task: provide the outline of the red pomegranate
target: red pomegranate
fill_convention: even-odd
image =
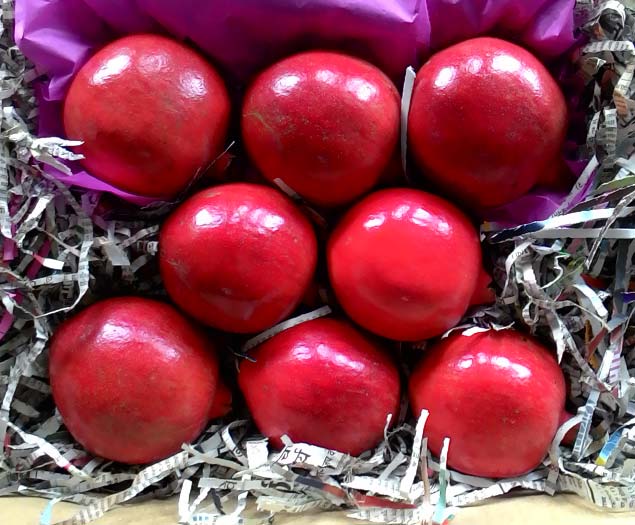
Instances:
[[[418,341],[439,335],[458,323],[470,304],[478,282],[485,288],[485,284],[481,278],[481,253],[478,235],[469,220],[451,204],[436,196],[414,189],[390,189],[373,193],[351,209],[334,231],[327,248],[328,267],[332,285],[339,301],[346,312],[356,323],[381,336],[402,341]]]
[[[230,103],[223,81],[205,59],[181,43],[159,35],[135,35],[119,39],[100,50],[81,68],[71,85],[64,105],[64,124],[67,137],[84,141],[78,151],[84,155],[83,165],[94,176],[127,192],[169,200],[186,188],[199,171],[207,167],[221,153],[229,123]]]
[[[435,455],[440,454],[444,437],[450,437],[448,465],[453,469],[472,475],[494,478],[502,478],[519,476],[537,467],[545,456],[558,428],[560,415],[565,403],[565,383],[563,375],[553,355],[536,341],[514,330],[491,331],[468,336],[453,334],[430,348],[411,376],[409,390],[412,409],[418,414],[424,408],[430,412],[425,431],[430,449]]]
[[[414,89],[408,127],[410,150],[424,171],[424,175],[444,191],[474,209],[482,209],[505,204],[526,193],[553,164],[559,164],[567,126],[567,111],[565,99],[557,83],[539,60],[521,47],[499,39],[483,37],[461,42],[434,55],[419,71]]]
[[[572,428],[567,432],[563,438],[562,443],[563,445],[574,446],[580,426],[579,424]],[[564,408],[561,413],[558,428],[567,422],[576,416],[570,413]]]
[[[219,378],[213,403],[210,409],[208,416],[211,421],[225,416],[231,412],[233,407],[232,404],[233,398],[232,393],[226,384]]]
[[[251,354],[255,362],[245,360],[240,364],[239,384],[255,422],[262,433],[269,437],[274,446],[282,447],[281,436],[288,435],[294,442],[305,442],[355,455],[372,448],[382,440],[388,414],[396,418],[400,399],[400,381],[397,367],[385,352],[347,323],[333,319],[321,318],[298,325],[278,334],[255,349]]]
[[[160,243],[160,267],[165,286],[172,299],[186,312],[208,325],[225,331],[237,333],[252,333],[262,331],[281,321],[291,313],[302,299],[310,284],[315,270],[317,257],[317,242],[310,222],[292,202],[276,190],[265,186],[243,183],[236,183],[213,187],[196,194],[182,204],[169,218],[161,230]]]
[[[214,345],[193,325],[171,306],[152,300],[132,296],[99,301],[63,323],[53,337],[50,352],[50,379],[54,399],[66,426],[76,440],[92,453],[108,459],[130,464],[150,463],[178,452],[182,444],[196,438],[206,426],[214,399],[218,380],[218,366]]]
[[[492,277],[485,269],[481,268],[476,283],[475,290],[471,298],[470,305],[471,306],[489,305],[495,303],[496,299],[496,295],[494,291],[491,287],[492,283]]]
[[[567,165],[563,157],[548,166],[546,170],[542,171],[537,182],[538,186],[555,190],[567,191],[570,190],[575,181],[575,177],[571,170]]]
[[[272,66],[257,77],[247,92],[242,114],[242,131],[247,150],[254,163],[268,180],[280,179],[312,203],[325,206],[341,205],[347,203],[369,190],[376,184],[395,149],[399,132],[400,118],[400,102],[398,92],[388,77],[368,62],[335,52],[312,51],[294,55]]]

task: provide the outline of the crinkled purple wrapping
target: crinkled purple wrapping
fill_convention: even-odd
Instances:
[[[16,42],[25,54],[48,79],[38,87],[41,111],[39,132],[41,136],[63,134],[60,116],[63,99],[73,76],[97,48],[121,35],[142,32],[165,32],[194,43],[219,67],[232,87],[240,89],[252,75],[276,59],[300,49],[323,47],[342,49],[368,58],[398,82],[409,64],[417,67],[430,51],[458,40],[490,32],[512,35],[545,57],[554,57],[564,52],[573,42],[573,0],[267,0],[217,0],[206,2],[198,0],[16,0]],[[74,176],[64,178],[70,184],[108,191],[139,204],[149,203],[149,199],[128,195],[92,177],[76,163],[71,166]]]
[[[466,39],[485,34],[496,35],[517,41],[532,49],[538,54],[546,58],[556,57],[567,51],[573,43],[573,10],[576,0],[427,0],[431,31],[431,46],[433,50],[439,49]]]
[[[525,195],[506,205],[487,211],[483,218],[490,222],[496,223],[504,227],[512,227],[530,222],[543,220],[551,216],[559,207],[568,195],[568,192],[548,189],[539,187],[532,190]],[[571,202],[568,208],[572,208],[581,202],[591,189],[593,182],[591,177],[587,183]],[[567,163],[572,173],[578,178],[588,161],[572,161]]]

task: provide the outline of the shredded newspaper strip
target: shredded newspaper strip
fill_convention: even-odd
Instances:
[[[520,489],[548,493],[572,492],[602,508],[635,511],[635,330],[631,322],[635,306],[635,289],[632,284],[635,226],[635,1],[577,1],[575,21],[588,40],[577,56],[578,74],[584,79],[588,109],[587,145],[579,155],[588,165],[568,197],[550,218],[509,229],[490,222],[482,225],[482,235],[494,257],[498,304],[474,311],[456,329],[469,334],[523,323],[538,335],[552,340],[571,386],[569,400],[578,415],[561,427],[541,468],[517,479],[491,480],[466,475],[447,469],[448,441],[439,459],[429,453],[425,436],[426,411],[416,421],[400,420],[391,428],[387,423],[384,442],[359,458],[286,439],[283,451],[272,450],[248,420],[216,422],[194,443],[184,445],[181,452],[153,465],[132,468],[92,456],[75,443],[51,403],[46,364],[47,342],[56,325],[75,307],[88,304],[107,292],[162,294],[156,271],[159,222],[170,206],[139,209],[132,219],[99,193],[67,187],[52,171],[67,173],[66,163],[81,158],[71,150],[78,143],[57,138],[35,138],[38,110],[32,87],[38,76],[13,43],[13,1],[2,0],[0,35],[0,230],[2,234],[0,278],[0,443],[4,444],[0,465],[0,495],[23,494],[50,499],[40,523],[51,524],[51,508],[61,500],[82,506],[64,525],[88,524],[114,507],[130,502],[178,495],[178,520],[183,524],[258,525],[272,523],[277,513],[346,509],[350,518],[385,524],[447,523],[459,508]],[[284,329],[331,313],[327,305],[237,345],[244,354]],[[577,433],[573,446],[561,445],[565,434],[575,428]],[[410,92],[414,71],[406,76],[406,93]],[[406,122],[408,101],[406,95],[402,115]]]

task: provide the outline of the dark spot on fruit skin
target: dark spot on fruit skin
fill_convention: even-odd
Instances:
[[[318,155],[316,160],[322,165],[324,166],[328,166],[329,162],[329,160],[326,156],[320,155]]]

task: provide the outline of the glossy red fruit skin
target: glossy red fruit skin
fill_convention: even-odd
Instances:
[[[166,289],[174,302],[193,317],[210,326],[232,333],[254,333],[267,329],[287,317],[301,301],[311,282],[317,262],[317,242],[311,224],[292,201],[273,188],[247,183],[236,183],[213,187],[197,193],[182,204],[168,219],[161,229],[160,242],[160,268]]]
[[[169,305],[152,300],[133,297],[122,297],[98,302],[64,322],[55,333],[51,343],[49,371],[53,396],[66,426],[77,441],[94,454],[115,461],[131,464],[142,464],[157,461],[179,451],[182,444],[194,440],[207,424],[218,381],[218,364],[214,346],[194,325]]]
[[[281,436],[288,435],[294,442],[304,442],[356,455],[374,447],[382,440],[388,414],[397,416],[400,394],[400,380],[396,365],[382,349],[347,323],[335,319],[319,318],[296,326],[278,334],[249,353],[257,362],[242,361],[238,375],[239,385],[258,429],[278,448],[282,447]]]
[[[389,189],[373,193],[354,206],[344,217],[333,233],[327,248],[328,267],[332,285],[340,304],[352,319],[365,328],[381,336],[402,341],[418,341],[439,335],[458,323],[470,304],[481,269],[481,254],[479,240],[475,229],[467,218],[451,204],[436,196],[414,189]]]
[[[371,189],[378,181],[396,147],[400,122],[400,101],[398,92],[388,77],[370,63],[340,53],[320,51],[312,51],[298,54],[281,61],[261,73],[254,81],[247,92],[242,113],[242,133],[247,150],[253,162],[269,181],[279,178],[312,203],[324,206],[334,206],[347,203]]]
[[[77,150],[86,157],[81,163],[92,175],[122,190],[149,197],[171,199],[187,187],[199,170],[207,167],[222,151],[229,123],[230,103],[223,80],[205,59],[183,44],[160,35],[133,35],[116,40],[99,51],[81,68],[71,85],[64,104],[64,125],[68,138],[83,140],[84,144]]]
[[[450,468],[472,475],[494,478],[518,477],[538,466],[546,454],[557,430],[566,395],[564,377],[553,355],[536,341],[514,330],[493,331],[467,336],[460,334],[451,335],[427,350],[424,358],[417,366],[410,378],[409,392],[412,409],[417,415],[424,408],[430,412],[425,431],[430,449],[435,455],[440,454],[444,437],[451,438],[448,459]]]
[[[535,185],[550,163],[557,162],[564,142],[567,125],[566,101],[557,83],[538,59],[519,46],[499,39],[484,37],[465,41],[437,53],[420,69],[415,83],[408,125],[410,150],[428,178],[445,192],[472,208],[478,210],[505,204],[522,195]]]

